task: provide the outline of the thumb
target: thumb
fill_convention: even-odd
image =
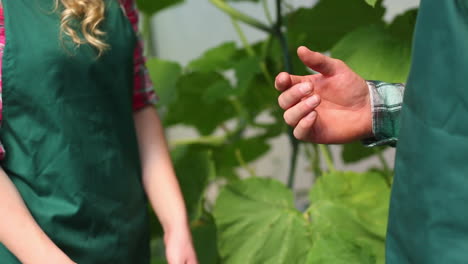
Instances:
[[[325,76],[330,76],[335,74],[336,66],[335,60],[320,53],[309,50],[307,47],[302,46],[298,48],[297,53],[302,62],[308,67],[315,71],[319,72]]]

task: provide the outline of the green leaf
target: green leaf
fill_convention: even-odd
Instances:
[[[259,64],[259,59],[254,57],[248,57],[241,60],[234,65],[235,74],[236,74],[238,94],[245,94],[246,91],[256,75],[261,72]]]
[[[248,86],[244,88],[244,92],[239,97],[243,107],[249,112],[251,116],[255,116],[266,110],[278,109],[277,103],[277,99],[278,93],[266,80],[263,74],[256,74],[249,82]]]
[[[214,164],[212,160],[212,152],[208,149],[194,145],[187,146],[182,146],[177,148],[172,151],[172,158],[180,186],[181,187],[187,210],[192,219],[197,216],[203,196],[205,190],[209,182],[210,178],[214,178]]]
[[[343,145],[342,153],[342,157],[343,161],[347,164],[357,162],[370,157],[386,149],[386,147],[375,147],[371,148],[363,146],[364,145],[360,142],[355,142]]]
[[[213,48],[207,51],[200,57],[190,62],[187,69],[194,71],[209,72],[214,71],[225,70],[232,67],[233,63],[232,59],[237,53],[236,46],[234,42],[227,42]]]
[[[255,160],[264,154],[270,149],[270,145],[263,139],[257,137],[241,139],[233,143],[227,144],[219,148],[215,149],[213,155],[217,170],[224,170],[237,168],[241,165],[237,157],[236,152],[239,151],[242,156],[244,162],[248,163]]]
[[[377,0],[365,0],[367,4],[368,4],[373,7],[374,7],[377,2]]]
[[[205,73],[195,72],[182,76],[179,80],[177,86],[177,99],[169,106],[165,120],[166,126],[178,124],[184,124],[195,127],[202,135],[207,135],[211,133],[220,125],[225,121],[236,116],[236,112],[228,99],[220,99],[212,103],[207,102],[203,102],[199,99],[204,97],[207,90],[210,86],[221,81],[225,78],[218,73]]]
[[[335,172],[324,175],[317,180],[310,193],[311,206],[308,210],[311,220],[312,235],[314,243],[314,247],[309,256],[310,263],[346,263],[353,264],[370,263],[385,264],[385,239],[390,191],[385,179],[385,175],[374,172],[363,173],[343,172]],[[320,253],[324,248],[328,248],[326,252]]]
[[[225,0],[228,2],[254,2],[258,3],[260,0]]]
[[[177,63],[154,58],[148,60],[146,64],[148,68],[151,79],[153,82],[155,90],[159,98],[159,104],[164,106],[168,105],[173,102],[176,98],[176,84],[181,75],[182,71],[181,66]]]
[[[407,42],[411,42],[413,38],[413,35],[417,17],[418,11],[418,9],[411,9],[396,17],[389,27],[389,32],[395,37],[402,40]]]
[[[165,246],[162,237],[156,237],[158,238],[153,238],[150,243],[151,257],[151,264],[167,264],[167,262],[165,256]]]
[[[369,234],[362,224],[354,215],[352,210],[335,202],[325,200],[316,202],[310,208],[311,225],[313,241],[313,245],[309,253],[307,264],[335,263],[338,264],[366,264],[383,263],[384,259],[384,240],[375,237]]]
[[[372,80],[383,80],[387,82],[405,82],[409,73],[411,57],[411,40],[405,41],[394,36],[386,27],[373,25],[364,27],[350,33],[345,37],[332,49],[331,54],[334,57],[342,60],[346,63],[356,72],[365,79]],[[411,29],[406,30],[411,32]]]
[[[224,264],[236,263],[304,263],[311,244],[308,223],[299,211],[294,208],[293,193],[281,183],[272,179],[250,178],[249,179],[229,184],[222,189],[217,201],[213,212],[218,228],[219,241],[218,246]]]
[[[203,218],[192,222],[191,227],[193,240],[199,263],[208,264],[215,264],[220,263],[220,258],[217,247],[217,231],[216,226],[213,219],[211,215],[206,214]]]
[[[289,15],[287,19],[288,23],[288,38],[294,53],[297,46],[305,45],[316,51],[328,51],[342,38],[348,33],[362,26],[374,24],[383,24],[383,17],[385,10],[380,0],[374,9],[362,0],[321,0],[313,8],[301,8]]]
[[[151,16],[162,10],[175,5],[183,3],[186,0],[156,0],[158,1],[152,0],[136,0],[137,5],[139,10],[146,14],[147,15]]]
[[[227,100],[229,97],[237,94],[237,90],[232,87],[228,80],[224,79],[223,79],[216,82],[208,87],[203,95],[202,99],[204,103],[211,104],[216,102],[219,100]]]
[[[385,238],[387,222],[389,200],[390,194],[390,188],[387,184],[384,175],[373,172],[364,173],[342,172],[337,172],[324,175],[317,180],[312,189],[310,195],[311,204],[321,201],[330,201],[336,203],[352,210],[352,213],[364,227],[367,230],[374,235],[383,239]]]

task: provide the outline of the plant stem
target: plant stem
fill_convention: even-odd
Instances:
[[[152,27],[151,19],[152,17],[148,15],[144,14],[143,16],[142,25],[142,34],[144,38],[144,42],[145,46],[144,53],[145,57],[154,57],[156,54],[155,55]]]
[[[193,138],[185,139],[180,139],[172,141],[171,140],[169,144],[171,148],[174,148],[179,146],[188,145],[199,144],[215,146],[220,146],[225,142],[227,137],[225,136],[206,136],[204,137]]]
[[[313,162],[314,170],[314,174],[315,178],[321,177],[323,173],[323,169],[321,167],[321,158],[319,146],[318,144],[313,144],[314,154],[315,152],[315,157]]]
[[[263,7],[265,14],[265,15],[267,19],[270,24],[273,24],[273,20],[268,6],[268,1],[266,0],[262,0]]]
[[[319,146],[320,150],[325,158],[325,161],[327,165],[329,172],[335,172],[336,170],[333,164],[333,162],[331,152],[327,145],[320,144]]]
[[[246,36],[236,19],[235,19],[231,17],[231,20],[234,27],[246,51],[249,56],[253,57],[257,56],[255,51],[252,47],[248,41]],[[260,62],[259,60],[259,65],[265,78],[272,88],[274,84],[273,85],[272,77],[268,71],[268,70],[264,61],[265,60],[261,60]]]
[[[292,151],[290,159],[290,165],[288,179],[288,187],[292,189],[294,186],[295,177],[295,173],[297,165],[297,160],[299,149],[299,141],[296,140],[294,136],[293,135],[291,140],[291,135],[292,133],[290,131],[289,135],[290,143],[292,147]]]
[[[283,56],[285,71],[292,74],[293,70],[292,61],[290,57],[289,52],[288,42],[286,37],[282,29],[283,25],[282,10],[282,1],[280,0],[276,0],[277,14],[277,22],[274,28],[275,30],[275,34],[279,40],[283,55]]]
[[[231,16],[231,21],[233,25],[235,30],[239,37],[248,55],[253,57],[254,56],[256,55],[255,52],[252,47],[248,41],[246,36],[242,29],[241,28],[238,22],[238,20],[232,17]]]
[[[318,146],[317,144],[306,144],[305,151],[310,163],[311,168],[314,173],[315,178],[317,178],[322,175],[322,171],[320,167],[320,155],[319,151]]]
[[[390,172],[391,170],[388,164],[383,155],[382,151],[379,151],[379,150],[375,148],[373,149],[379,159],[379,161],[380,161],[383,168],[386,172]]]
[[[274,27],[274,34],[278,39],[280,43],[283,55],[284,63],[284,68],[286,72],[291,73],[293,72],[293,68],[291,59],[289,53],[288,43],[282,29],[283,28],[282,9],[282,0],[276,0],[277,21]],[[288,187],[292,188],[294,182],[295,174],[297,163],[297,159],[299,146],[299,142],[294,136],[292,127],[288,129],[288,135],[292,151],[290,159],[290,166],[288,178]]]
[[[237,98],[230,98],[229,102],[230,101],[237,113],[239,117],[237,125],[235,131],[234,131],[227,136],[227,142],[231,142],[230,143],[238,141],[242,136],[245,130],[246,129],[250,119],[250,115],[248,111],[247,112],[241,103]]]
[[[273,33],[273,30],[268,26],[256,19],[241,12],[227,4],[224,0],[210,0],[210,2],[222,11],[226,13],[233,18],[243,22],[251,26],[267,33]]]
[[[378,158],[382,165],[383,171],[384,169],[385,179],[387,183],[390,187],[392,183],[392,171],[389,166],[382,152],[376,149],[374,149],[374,151],[377,155]]]
[[[235,152],[236,157],[238,161],[242,168],[243,167],[249,173],[251,177],[255,177],[256,175],[255,171],[247,165],[247,164],[244,159],[240,150],[241,149],[236,149]]]

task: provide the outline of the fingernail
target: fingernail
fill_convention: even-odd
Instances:
[[[309,113],[306,118],[310,120],[311,120],[315,119],[317,115],[316,111],[312,111],[314,112]]]
[[[318,96],[316,95],[311,96],[310,98],[306,99],[306,104],[311,107],[315,107],[318,104],[319,100]]]
[[[302,83],[299,87],[300,92],[305,95],[309,94],[312,90],[312,88],[310,84],[311,83]]]

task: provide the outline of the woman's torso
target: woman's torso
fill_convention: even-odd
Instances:
[[[53,0],[16,0],[4,2],[6,37],[2,69],[3,121],[0,136],[8,153],[1,164],[18,189],[35,219],[49,236],[77,263],[148,263],[148,239],[146,209],[146,201],[142,188],[137,145],[132,116],[133,53],[135,46],[135,36],[130,24],[122,12],[116,0],[106,0],[106,18],[102,26],[111,49],[98,59],[95,50],[86,44],[76,49],[65,39],[60,40],[59,15],[50,12]],[[0,249],[0,263],[16,263],[6,249]]]

